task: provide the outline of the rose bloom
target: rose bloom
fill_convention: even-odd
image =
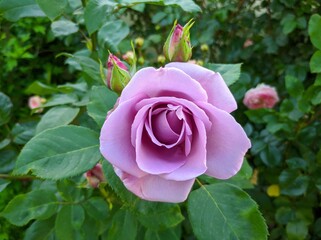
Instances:
[[[142,69],[136,73],[123,91],[114,110],[109,113],[101,131],[100,140],[100,150],[103,155],[114,167],[116,173],[128,189],[141,198],[151,201],[174,202],[181,202],[186,199],[197,176],[204,174],[220,179],[230,178],[238,172],[242,164],[244,156],[251,144],[243,129],[229,113],[237,108],[236,102],[220,74],[194,64],[173,62],[160,69],[150,67]]]
[[[275,88],[265,84],[260,84],[255,88],[253,88],[247,91],[243,100],[244,105],[248,107],[250,109],[269,108],[273,108],[275,105],[279,100],[279,98]]]

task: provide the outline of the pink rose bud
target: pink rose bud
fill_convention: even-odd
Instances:
[[[128,83],[129,82],[131,77],[125,64],[120,61],[117,57],[112,54],[110,54],[108,59],[107,66],[107,86],[112,90],[120,94],[124,88]]]
[[[183,27],[175,21],[174,25],[166,41],[163,49],[165,57],[170,61],[182,62],[186,62],[191,58],[192,54],[192,49],[190,41],[190,33],[189,31],[192,26],[195,23],[191,20]]]
[[[275,105],[279,100],[279,98],[275,88],[265,84],[260,84],[255,88],[253,88],[247,91],[243,100],[244,105],[248,107],[250,109],[269,108],[273,108]]]
[[[250,39],[248,39],[244,42],[243,47],[244,48],[246,48],[252,45],[253,45],[253,41]]]
[[[85,173],[85,177],[86,177],[88,182],[91,187],[96,188],[97,188],[100,182],[104,182],[105,181],[105,177],[102,170],[102,166],[101,164],[97,164],[95,167]]]
[[[35,112],[39,113],[43,111],[43,108],[40,108],[42,104],[46,102],[46,99],[44,98],[39,97],[41,96],[33,96],[31,97],[30,97],[28,101],[28,105],[30,109],[38,109]]]

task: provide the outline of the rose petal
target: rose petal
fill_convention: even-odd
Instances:
[[[138,178],[120,170],[120,169],[115,168],[115,172],[120,178],[123,182],[127,189],[131,191],[138,196],[143,199],[151,201],[169,202],[176,203],[185,201],[193,185],[195,179],[184,181],[173,181],[164,179],[159,176],[150,175],[140,178]]]
[[[219,179],[226,179],[231,177],[237,173],[241,167],[245,153],[251,147],[251,143],[243,129],[235,120],[231,115],[224,111],[214,107],[212,105],[204,103],[200,103],[204,110],[206,110],[212,124],[212,128],[207,134],[207,165],[208,169],[205,174],[206,174]]]
[[[140,70],[136,73],[123,91],[120,97],[120,103],[121,103],[137,95],[142,93],[147,95],[147,97],[170,96],[174,96],[179,98],[183,98],[194,101],[203,101],[207,102],[207,93],[200,84],[182,71],[178,69],[172,68],[163,68],[157,69],[151,67]]]
[[[160,97],[158,98],[144,99],[135,106],[142,111],[147,106],[165,103],[177,106],[181,106],[193,116],[193,127],[191,123],[187,125],[192,128],[193,138],[188,137],[188,133],[186,136],[188,139],[185,138],[185,148],[180,146],[174,146],[173,148],[169,149],[157,146],[148,139],[146,139],[146,133],[145,138],[141,128],[135,133],[136,145],[137,163],[143,171],[153,174],[164,174],[164,178],[172,180],[185,180],[193,178],[202,174],[206,171],[206,131],[211,128],[211,123],[204,111],[192,102],[184,99],[180,99],[172,97]],[[141,122],[135,120],[133,126]]]
[[[135,156],[135,149],[131,143],[131,126],[133,121],[136,114],[136,110],[133,106],[142,98],[138,96],[130,100],[121,104],[109,115],[104,124],[101,130],[100,137],[100,151],[105,158],[107,160],[114,165],[135,176],[140,177],[146,174],[139,169],[136,163]]]
[[[216,107],[226,111],[231,112],[237,109],[237,104],[233,96],[220,74],[207,69],[198,65],[190,63],[173,62],[166,65],[165,68],[172,67],[177,68],[183,71],[194,79],[199,82],[206,91],[208,96],[208,102],[212,104]]]

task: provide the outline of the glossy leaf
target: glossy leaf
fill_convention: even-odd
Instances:
[[[312,73],[321,73],[321,51],[316,51],[312,56],[310,62],[310,68]]]
[[[99,197],[93,197],[91,198],[83,204],[83,206],[89,216],[98,221],[102,221],[107,220],[107,219],[109,216],[109,208],[106,201],[103,198]]]
[[[52,108],[43,115],[41,119],[36,128],[36,134],[38,134],[44,130],[60,126],[66,125],[73,121],[79,112],[79,108],[75,108],[66,106],[58,106],[60,107],[56,107]]]
[[[105,49],[109,49],[113,52],[117,52],[118,50],[118,45],[129,33],[129,28],[125,22],[121,20],[117,20],[115,21],[111,21],[106,23],[99,29],[98,36],[98,40],[100,45]]]
[[[3,93],[1,91],[0,94],[0,126],[8,122],[10,119],[12,112],[13,105],[9,97]]]
[[[76,126],[62,126],[56,128],[50,129],[39,134],[26,144],[18,158],[14,172],[14,174],[26,174],[30,171],[39,177],[50,179],[61,179],[81,174],[90,169],[98,162],[101,157],[99,150],[98,134],[95,132],[87,128]]]
[[[107,112],[113,108],[116,101],[118,97],[116,93],[108,89],[107,87],[103,86],[94,86],[91,91],[90,94],[90,101],[88,105],[87,104],[88,115],[92,117],[97,123],[99,127],[101,127],[106,119],[107,113]]]
[[[41,17],[46,15],[43,12],[34,0],[3,0],[1,1],[0,2],[0,12],[7,20],[12,21],[16,21],[24,17]]]
[[[263,218],[260,213],[257,205],[249,196],[249,195],[240,189],[232,185],[223,183],[204,186],[194,191],[190,194],[188,201],[188,210],[193,230],[198,239],[202,240],[212,239],[210,240],[235,239],[267,239],[267,228]]]
[[[207,67],[215,72],[217,72],[221,74],[226,84],[229,86],[236,82],[239,79],[241,71],[241,65],[243,64],[214,64],[210,63],[205,66]]]
[[[36,0],[36,1],[40,7],[47,16],[49,18],[52,20],[54,20],[54,19],[62,14],[67,6],[68,2],[67,0]]]
[[[35,135],[36,123],[37,122],[31,121],[33,122],[16,123],[13,128],[12,130],[13,140],[16,144],[21,144],[21,145],[26,143]]]
[[[56,202],[56,198],[53,191],[42,189],[38,189],[40,190],[35,190],[28,193],[19,195],[12,199],[0,215],[1,216],[7,219],[10,223],[18,226],[22,226],[28,223],[30,220],[35,219],[43,220],[48,218],[54,214],[58,206]]]
[[[321,31],[320,33],[321,25],[321,17],[319,14],[316,14],[312,15],[309,21],[309,25],[308,29],[310,38],[313,45],[320,50],[321,50]]]

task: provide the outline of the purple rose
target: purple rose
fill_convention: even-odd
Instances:
[[[235,100],[220,74],[191,63],[175,63],[168,64],[165,68],[156,69],[151,67],[142,69],[135,74],[120,96],[117,107],[109,114],[102,128],[100,138],[100,150],[104,157],[114,166],[116,174],[120,177],[126,187],[139,197],[151,201],[174,202],[182,202],[187,198],[196,177],[205,174],[220,179],[230,178],[238,172],[242,164],[245,153],[250,148],[251,144],[242,128],[229,113],[237,108]]]

